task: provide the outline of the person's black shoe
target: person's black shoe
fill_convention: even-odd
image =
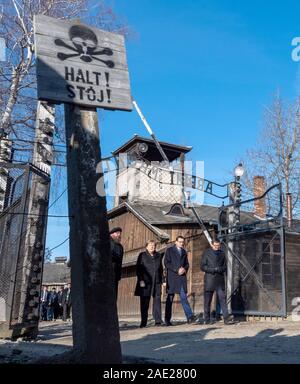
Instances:
[[[161,326],[162,324],[162,322],[155,322],[155,326]]]
[[[140,324],[140,328],[145,328],[146,326],[146,324]]]
[[[196,318],[193,314],[187,321],[188,324],[196,323]]]
[[[224,319],[224,324],[227,325],[231,325],[236,324],[236,323],[232,317],[229,317]]]
[[[204,320],[203,323],[205,325],[212,325],[214,322],[210,320]]]
[[[173,326],[173,324],[169,321],[165,321],[165,325],[168,326]]]

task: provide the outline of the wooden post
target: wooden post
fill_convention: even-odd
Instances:
[[[101,157],[97,113],[95,108],[86,108],[65,104],[65,119],[67,146],[68,200],[70,220],[70,244],[73,333],[74,349],[79,353],[82,362],[91,363],[121,363],[121,353],[117,311],[114,288],[106,206],[106,197],[97,195],[96,186],[102,174],[96,174],[96,169]]]

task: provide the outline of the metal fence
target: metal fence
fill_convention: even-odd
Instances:
[[[35,253],[30,249],[32,232],[31,231],[32,226],[45,226],[44,217],[29,215],[35,202],[32,198],[33,180],[39,179],[45,184],[49,184],[50,180],[48,176],[34,167],[28,164],[9,164],[5,163],[4,167],[8,170],[5,197],[4,209],[0,214],[0,301],[1,305],[0,310],[1,314],[0,321],[0,334],[3,328],[10,329],[36,325],[39,318],[39,294],[40,294],[43,259],[43,247],[39,244]]]
[[[227,280],[228,301],[234,314],[270,316],[286,316],[285,268],[284,229],[282,211],[282,198],[281,185],[279,184],[268,189],[262,196],[220,208],[219,236],[222,240],[227,252],[228,273],[230,277]],[[235,215],[234,220],[230,220],[230,215]]]

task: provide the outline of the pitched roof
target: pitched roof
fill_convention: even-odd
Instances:
[[[161,161],[162,159],[158,149],[155,144],[153,139],[148,138],[137,135],[134,135],[130,140],[125,143],[120,147],[111,153],[115,156],[120,153],[124,153],[133,147],[138,143],[146,143],[148,146],[148,151],[144,154],[143,158],[153,161]],[[166,142],[159,141],[169,161],[172,161],[179,157],[180,153],[187,153],[192,150],[192,146],[186,146],[178,145]]]
[[[129,211],[133,214],[140,220],[159,237],[163,240],[168,240],[170,236],[159,227],[163,225],[188,224],[198,225],[194,214],[191,209],[181,208],[184,214],[185,215],[176,214],[172,214],[172,206],[181,204],[167,204],[163,202],[156,202],[144,200],[138,200],[134,202],[126,202],[114,208],[108,212],[108,219],[118,216],[124,212]],[[218,225],[219,215],[219,207],[207,205],[195,205],[195,209],[205,224],[214,225]],[[274,225],[279,225],[279,222],[271,222],[267,219],[261,219],[252,212],[241,211],[240,216],[240,222],[244,225],[249,225],[249,229],[258,224],[262,229]],[[295,233],[300,233],[300,220],[294,219],[293,222],[292,228],[287,228],[287,221],[284,217],[283,221],[286,232]]]
[[[65,284],[69,282],[70,280],[70,267],[66,264],[48,262],[44,264],[43,275],[43,284]]]
[[[108,212],[108,218],[110,219],[119,215],[123,212],[129,211],[133,214],[147,226],[151,230],[162,239],[167,239],[170,237],[160,227],[161,225],[184,224],[188,224],[197,225],[197,220],[191,209],[183,208],[181,210],[184,214],[172,214],[172,206],[181,204],[167,204],[163,202],[157,202],[141,200],[133,202],[126,202]],[[214,225],[218,225],[219,215],[220,212],[218,207],[207,205],[195,205],[195,209],[205,224]],[[242,211],[240,215],[242,225],[251,225],[257,222],[265,223],[265,221],[260,219],[250,212],[244,212]]]
[[[198,223],[191,209],[187,208],[183,209],[184,215],[173,215],[171,210],[174,205],[179,205],[178,203],[174,204],[167,204],[163,202],[156,202],[144,200],[139,200],[134,202],[130,202],[123,203],[119,206],[114,208],[108,212],[108,217],[111,218],[119,215],[122,211],[129,210],[141,216],[147,223],[149,225],[155,226],[156,225],[173,224]],[[195,205],[195,209],[204,222],[208,224],[218,224],[219,208],[215,206],[205,205]],[[241,212],[241,221],[244,223],[253,223],[254,215],[248,212]]]
[[[140,201],[135,203],[130,203],[131,206],[150,223],[153,225],[176,224],[183,224],[188,223],[193,224],[198,223],[193,213],[190,209],[183,209],[184,215],[180,215],[170,214],[171,209],[174,204],[158,203],[148,202],[144,201]],[[213,224],[217,224],[219,211],[217,207],[205,205],[195,207],[197,212],[205,223]]]

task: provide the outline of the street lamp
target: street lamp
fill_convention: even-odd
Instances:
[[[242,163],[240,163],[235,167],[234,172],[235,176],[237,180],[241,179],[239,178],[243,176],[244,172],[245,171],[243,166]]]
[[[240,179],[243,175],[245,170],[241,162],[235,167],[234,171],[235,179],[233,191],[232,202],[235,203],[240,203],[241,199],[241,188]],[[239,221],[239,212],[237,212],[237,217]]]
[[[235,167],[234,172],[235,180],[229,184],[229,197],[231,205],[228,210],[228,230],[229,238],[228,236],[227,259],[227,297],[228,309],[231,314],[232,310],[232,295],[237,285],[236,281],[238,274],[236,271],[237,265],[234,259],[234,255],[236,250],[236,244],[237,238],[235,234],[239,229],[240,221],[240,212],[241,192],[241,188],[240,179],[244,173],[244,168],[241,162]]]

